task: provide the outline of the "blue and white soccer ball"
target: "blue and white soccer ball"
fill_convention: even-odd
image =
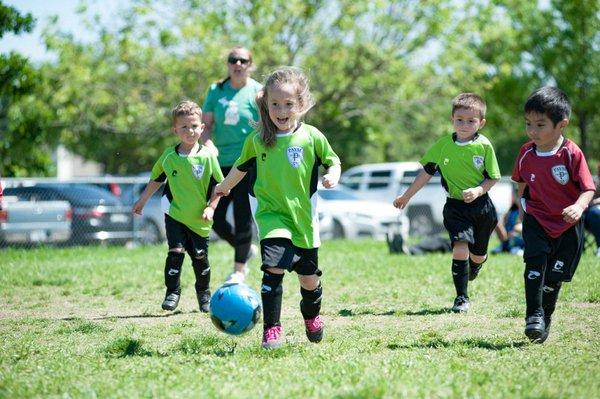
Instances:
[[[261,309],[261,300],[257,293],[245,284],[234,283],[236,284],[226,284],[222,286],[212,295],[210,305],[210,316],[213,323],[218,329],[228,334],[239,335],[251,330],[257,324],[260,319]]]

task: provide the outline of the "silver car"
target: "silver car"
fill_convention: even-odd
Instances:
[[[390,204],[360,199],[347,189],[339,187],[332,189],[320,189],[316,192],[319,196],[318,203],[321,239],[332,239],[346,238],[350,239],[363,238],[371,238],[379,240],[385,240],[389,231],[399,231],[406,235],[408,234],[408,219]]]

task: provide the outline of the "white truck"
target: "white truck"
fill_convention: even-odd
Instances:
[[[419,173],[422,168],[419,162],[393,162],[389,163],[382,163],[364,164],[348,169],[342,174],[340,183],[352,191],[361,198],[390,203],[399,195],[405,191]],[[406,210],[406,214],[410,222],[410,231],[412,235],[426,236],[443,230],[443,218],[442,213],[446,198],[446,192],[442,186],[440,176],[436,175],[412,198]],[[496,208],[499,218],[510,208],[513,185],[508,178],[504,178],[491,189],[489,193]]]
[[[0,211],[0,247],[15,244],[53,244],[64,243],[69,240],[71,233],[72,210],[70,204],[65,201],[24,201],[15,197],[5,196]]]

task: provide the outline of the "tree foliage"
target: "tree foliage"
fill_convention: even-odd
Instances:
[[[58,141],[53,137],[50,127],[52,119],[48,114],[46,106],[39,95],[49,87],[43,83],[44,78],[42,72],[31,65],[26,58],[16,53],[12,52],[7,54],[0,54],[0,131],[2,135],[0,142],[0,176],[15,176],[31,174],[42,175],[52,172],[53,162],[51,157],[52,149]],[[18,34],[32,31],[35,22],[33,16],[29,14],[23,15],[13,8],[0,3],[0,39],[7,32]]]
[[[574,105],[573,125],[580,131],[580,145],[597,154],[599,143],[590,138],[600,122],[593,110],[600,92],[598,62],[598,0],[587,2],[552,1],[543,9],[535,2],[500,0],[454,2],[450,0],[334,0],[227,0],[221,3],[190,0],[131,0],[108,22],[81,7],[81,18],[86,20],[96,39],[84,42],[61,30],[57,22],[47,27],[45,37],[48,49],[58,57],[34,69],[27,64],[17,76],[36,83],[30,89],[35,95],[19,97],[2,123],[9,125],[10,142],[2,147],[3,154],[28,142],[26,132],[35,132],[39,145],[52,146],[59,141],[75,152],[103,164],[109,173],[133,173],[149,169],[164,147],[176,142],[170,131],[170,108],[184,97],[202,103],[209,84],[224,77],[226,50],[238,44],[252,49],[256,68],[252,75],[259,81],[270,71],[280,65],[298,65],[308,72],[317,104],[305,118],[326,133],[346,167],[359,163],[417,159],[435,139],[450,132],[450,101],[458,92],[473,91],[483,94],[488,102],[488,123],[485,132],[496,146],[503,174],[509,174],[517,149],[525,140],[521,107],[528,93],[544,84],[557,84],[572,97]],[[48,162],[28,162],[7,174],[51,172]],[[2,157],[4,165],[17,165],[15,159]]]

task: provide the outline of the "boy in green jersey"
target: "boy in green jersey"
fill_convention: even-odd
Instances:
[[[303,123],[299,120],[314,104],[309,90],[307,78],[297,68],[285,67],[275,71],[267,78],[263,91],[256,97],[260,115],[258,131],[250,134],[245,142],[240,156],[223,182],[215,186],[215,195],[228,195],[232,188],[252,169],[256,169],[256,179],[253,190],[258,202],[255,218],[258,226],[261,248],[263,277],[261,291],[264,313],[264,325],[262,345],[266,350],[281,346],[282,332],[280,321],[283,288],[282,283],[285,270],[297,272],[300,281],[302,301],[300,307],[309,341],[320,342],[323,335],[323,322],[320,316],[322,289],[318,264],[318,248],[320,244],[316,203],[318,168],[322,164],[328,172],[322,178],[323,187],[332,188],[337,184],[341,173],[340,161],[323,134],[315,127]]]
[[[453,248],[452,275],[457,294],[452,308],[453,312],[467,312],[470,306],[467,288],[469,280],[475,279],[487,257],[487,250],[490,236],[497,224],[496,210],[487,193],[501,176],[494,150],[489,140],[478,132],[485,124],[486,104],[482,97],[472,93],[463,93],[454,98],[452,105],[452,121],[455,132],[440,139],[429,149],[420,161],[424,168],[404,194],[396,198],[393,203],[397,208],[404,209],[412,196],[422,188],[436,172],[440,172],[442,185],[447,190],[447,200],[443,211],[444,225],[449,233]]]
[[[174,310],[178,305],[181,292],[180,277],[185,251],[190,256],[196,279],[195,288],[200,310],[204,312],[209,312],[210,294],[209,288],[210,276],[210,267],[208,259],[208,236],[211,229],[214,211],[218,203],[218,198],[211,200],[210,195],[214,186],[224,179],[214,152],[198,143],[204,126],[201,121],[202,111],[198,105],[190,101],[182,101],[172,111],[173,124],[172,131],[181,139],[178,144],[165,150],[153,167],[149,183],[133,207],[134,214],[141,214],[146,202],[165,180],[167,181],[162,198],[162,207],[165,214],[165,225],[169,249],[165,265],[164,274],[166,289],[166,295],[161,307],[166,310]]]

